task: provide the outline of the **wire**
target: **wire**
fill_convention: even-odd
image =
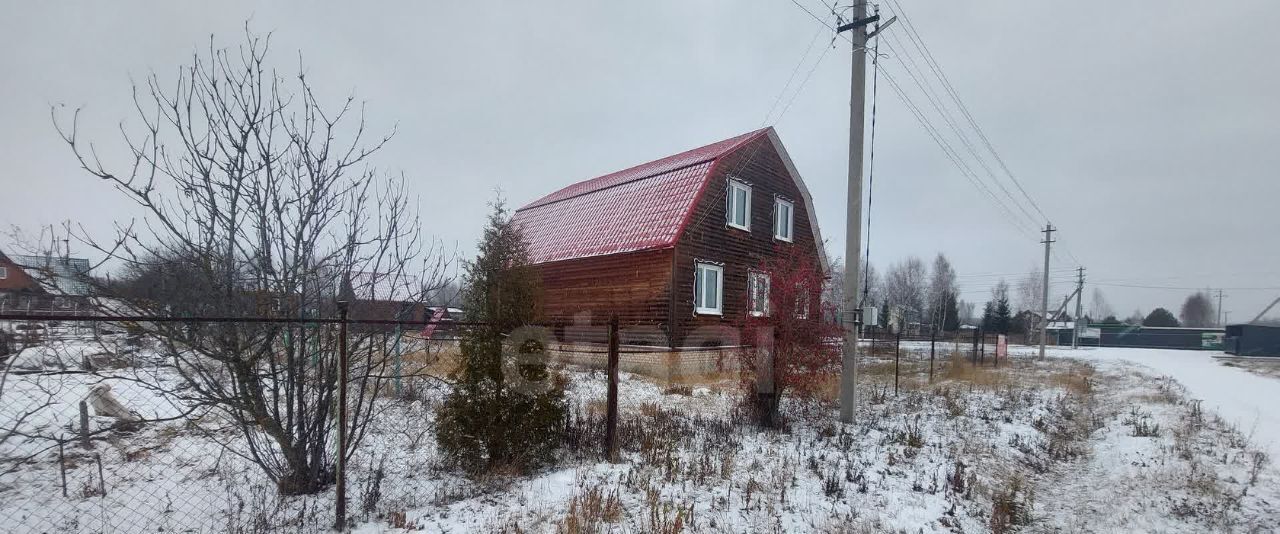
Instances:
[[[868,176],[867,208],[866,248],[864,266],[870,265],[872,226],[872,205],[874,186],[875,141],[878,91],[879,65],[879,57],[878,48],[880,40],[877,34],[875,47],[873,53],[873,82],[869,155]],[[864,288],[858,308],[863,308],[869,291],[870,277],[870,269],[866,267],[864,275]],[[831,11],[836,15],[834,6]]]
[[[1097,286],[1130,288],[1149,289],[1180,290],[1188,290],[1193,291],[1210,289],[1215,291],[1219,290],[1226,291],[1280,291],[1280,287],[1214,287],[1210,288],[1201,286],[1197,287],[1161,286],[1156,286],[1136,284],[1104,283],[1105,282],[1090,282]]]
[[[1009,168],[971,114],[960,96],[918,32],[910,18],[897,0],[889,0],[896,15],[902,18],[907,29],[907,35],[921,52],[926,62],[938,77],[944,87],[956,103],[961,112],[1011,181],[1042,218],[1047,222],[1049,218],[1029,194]]]
[[[802,10],[806,13],[812,18],[816,21],[825,26],[833,32],[836,32],[836,28],[832,27],[825,21],[817,16],[811,11],[796,0],[791,0],[791,2]]]
[[[1014,227],[1025,236],[1034,239],[1035,234],[1029,231],[1013,214],[1008,208],[961,159],[951,146],[918,107],[914,104],[891,74],[886,70],[884,77],[899,98],[944,153],[961,172],[970,183],[988,196],[1000,209],[1002,213]]]
[[[998,178],[995,173],[982,157],[962,128],[958,124],[945,104],[936,93],[931,84],[909,54],[901,51],[893,45],[892,35],[886,43],[894,54],[902,59],[901,66],[911,80],[922,92],[929,103],[960,143],[960,147],[976,162],[978,166],[1017,210],[1013,215],[1021,215],[1024,222],[1029,222],[1032,227],[1039,226],[1039,221],[1035,218]],[[987,179],[970,168],[969,172],[987,189],[991,189],[986,185]],[[953,149],[958,157],[963,161],[958,150]]]
[[[796,64],[783,87],[776,97],[760,126],[762,127],[769,123],[769,119],[781,101],[787,90],[791,85],[796,75],[811,51],[813,46],[817,41],[819,36],[823,33],[822,28],[818,28],[815,32],[804,52]]]
[[[779,114],[777,118],[774,120],[774,124],[780,121],[798,98],[800,94],[829,51],[834,47],[828,46],[818,58],[806,75],[788,103]]]

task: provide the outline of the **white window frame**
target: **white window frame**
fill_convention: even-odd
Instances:
[[[695,313],[706,315],[722,315],[724,297],[723,293],[724,277],[724,269],[722,265],[705,262],[695,262],[694,301]],[[706,289],[701,282],[703,270],[716,272],[716,301],[713,306],[705,306]]]
[[[731,178],[728,182],[726,204],[726,225],[730,227],[739,229],[750,232],[751,216],[752,187],[745,182]],[[737,196],[734,192],[739,191],[745,191],[744,224],[739,224],[733,220],[736,213],[735,199]]]
[[[7,267],[3,266],[0,266],[0,280],[3,280],[8,278],[8,272]]]
[[[773,224],[773,234],[775,239],[787,242],[792,242],[794,234],[794,203],[781,197],[775,197]],[[782,220],[780,207],[787,207],[786,228],[786,235],[780,233],[780,223]]]
[[[748,271],[748,289],[749,311],[750,315],[754,317],[767,317],[770,313],[770,302],[771,280],[767,273],[760,271]],[[756,282],[759,279],[764,279],[764,284],[763,289],[765,294],[763,300],[763,310],[756,309],[757,299],[756,291],[757,287]]]

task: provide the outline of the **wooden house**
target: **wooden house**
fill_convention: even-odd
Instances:
[[[513,216],[529,243],[531,257],[542,275],[544,316],[550,321],[567,325],[554,334],[567,341],[602,341],[600,325],[615,313],[624,327],[622,343],[667,347],[674,350],[733,345],[733,338],[714,335],[718,327],[732,327],[753,302],[748,287],[766,288],[755,269],[773,254],[809,254],[827,268],[811,197],[774,129],[769,127],[571,185],[521,207]]]

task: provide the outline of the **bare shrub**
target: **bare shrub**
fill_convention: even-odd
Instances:
[[[992,511],[990,516],[989,525],[993,534],[1001,534],[1012,531],[1016,527],[1030,524],[1032,518],[1031,511],[1033,507],[1032,494],[1031,490],[1026,487],[1021,475],[1015,474],[1006,481],[1003,487],[997,490],[992,499]]]

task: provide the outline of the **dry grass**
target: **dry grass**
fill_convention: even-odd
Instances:
[[[417,351],[404,354],[402,358],[403,365],[405,369],[436,376],[447,376],[457,371],[460,365],[461,354],[456,344],[452,343],[445,344],[433,341],[425,350]]]
[[[1219,360],[1222,365],[1230,367],[1236,367],[1261,376],[1272,378],[1280,378],[1280,358],[1263,359],[1257,358],[1236,358],[1220,357]]]
[[[677,375],[660,378],[656,378],[638,375],[640,378],[648,380],[662,388],[665,393],[691,395],[694,388],[705,388],[715,391],[729,391],[738,389],[741,382],[741,377],[737,371],[720,371],[697,374]]]

